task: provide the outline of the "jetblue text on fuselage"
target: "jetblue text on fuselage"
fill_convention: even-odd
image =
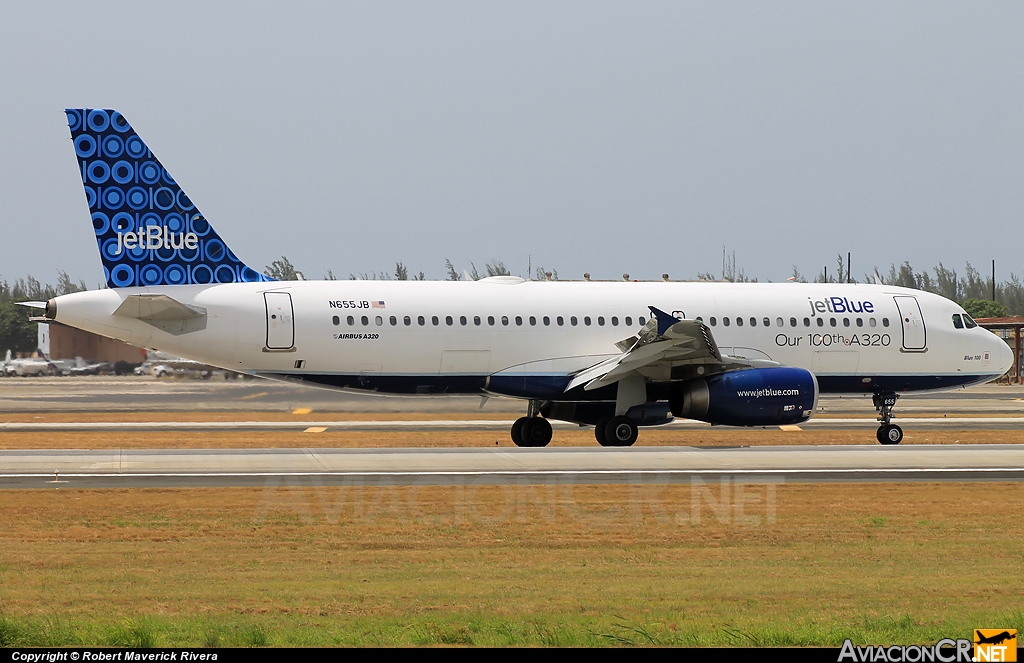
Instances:
[[[844,297],[829,297],[819,300],[812,300],[808,298],[812,313],[812,317],[820,313],[874,313],[875,309],[873,303],[869,301],[852,301]]]
[[[168,249],[187,249],[194,250],[198,248],[199,238],[195,232],[179,233],[169,232],[166,227],[149,226],[137,232],[117,232],[117,250],[115,255],[120,255],[124,249],[144,249],[151,250],[163,248]]]

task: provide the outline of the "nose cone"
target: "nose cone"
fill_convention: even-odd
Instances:
[[[1005,373],[1013,367],[1014,363],[1014,358],[1013,351],[1007,343],[997,336],[993,335],[992,344],[992,367],[1001,375]]]

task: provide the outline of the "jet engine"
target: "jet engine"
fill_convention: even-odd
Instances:
[[[739,426],[758,426],[795,424],[808,420],[816,406],[819,391],[816,377],[805,369],[789,367],[773,367],[738,370],[675,385],[670,394],[670,409],[675,416],[703,421],[715,424]]]

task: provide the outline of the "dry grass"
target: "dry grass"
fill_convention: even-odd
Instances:
[[[82,432],[0,432],[0,449],[36,449],[247,448],[344,448],[477,447],[514,446],[505,430],[483,430],[345,431],[328,429],[323,433],[308,433],[297,431],[223,431],[115,432],[98,431]],[[877,444],[873,430],[807,431],[783,431],[776,429],[709,428],[700,430],[642,429],[636,446],[689,446],[704,447],[727,446]],[[1024,430],[985,431],[930,430],[916,431],[909,429],[902,444],[917,444],[1024,443]],[[597,446],[591,429],[556,429],[550,447],[581,446]]]
[[[933,641],[939,637],[968,637],[970,627],[1024,627],[1019,587],[1024,586],[1024,495],[1019,484],[868,484],[748,486],[738,495],[735,486],[510,486],[222,489],[6,491],[0,498],[0,645],[23,642],[112,643],[150,638],[158,644],[595,644],[624,642],[674,644],[838,644],[846,636],[868,641]],[[699,523],[694,519],[693,492],[700,498]],[[774,489],[774,523],[767,505]]]

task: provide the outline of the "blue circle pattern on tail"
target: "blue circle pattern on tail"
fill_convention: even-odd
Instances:
[[[67,109],[66,112],[108,288],[141,286],[254,282],[273,280],[239,261],[205,218],[120,113],[107,109]]]

